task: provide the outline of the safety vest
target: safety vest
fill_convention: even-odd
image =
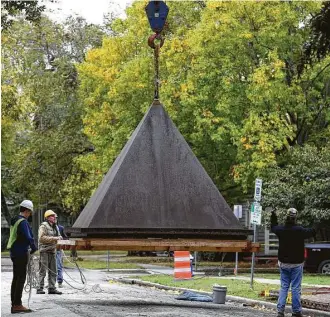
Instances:
[[[10,226],[10,233],[9,240],[7,244],[7,249],[11,249],[12,245],[13,245],[17,238],[17,229],[19,224],[24,220],[26,220],[23,218],[19,218],[15,223],[15,224]]]

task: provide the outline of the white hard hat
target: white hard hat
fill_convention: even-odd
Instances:
[[[33,205],[32,201],[28,200],[23,200],[20,205],[22,207],[24,207],[32,211],[33,211]]]
[[[288,216],[292,218],[298,217],[297,216],[297,209],[293,208],[290,208],[286,211],[288,212]]]

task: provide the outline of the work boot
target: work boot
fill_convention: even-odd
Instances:
[[[44,292],[43,288],[39,288],[39,290],[38,288],[36,294],[45,294],[45,290]]]
[[[278,312],[277,315],[277,317],[284,317],[284,315],[285,317],[284,312]]]
[[[63,293],[61,292],[56,289],[51,289],[53,290],[48,290],[48,294],[55,294],[60,295]]]
[[[299,317],[303,317],[303,316],[302,312],[294,312],[293,311],[292,316]]]
[[[32,310],[27,308],[22,305],[13,305],[11,308],[11,312],[12,314],[17,313],[28,313],[32,312]]]

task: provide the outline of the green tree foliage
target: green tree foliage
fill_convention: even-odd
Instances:
[[[302,57],[301,64],[297,71],[304,71],[304,66],[307,64],[311,65],[315,59],[317,61],[327,56],[330,51],[330,1],[324,1],[320,11],[310,19],[309,24],[312,31],[309,40],[305,43],[304,48],[304,53]]]
[[[2,182],[7,195],[15,198],[15,193],[33,200],[40,205],[46,205],[50,203],[62,204],[68,194],[65,190],[64,184],[71,174],[75,173],[75,157],[94,150],[92,146],[83,133],[83,127],[81,118],[82,110],[77,97],[77,88],[78,82],[75,64],[83,61],[87,49],[101,44],[103,33],[98,27],[87,24],[82,18],[74,19],[70,18],[62,25],[57,24],[44,17],[34,26],[22,19],[13,23],[9,29],[2,33],[2,63],[3,67],[2,86]],[[81,205],[86,202],[83,197],[77,203]]]
[[[226,199],[231,203],[251,197],[255,177],[262,177],[266,183],[273,178],[271,171],[295,161],[291,154],[301,147],[324,153],[329,139],[329,118],[330,56],[327,50],[312,62],[306,62],[306,47],[318,33],[317,22],[327,16],[327,6],[317,2],[250,2],[188,1],[184,2],[168,2],[170,11],[165,31],[166,41],[160,52],[160,74],[161,78],[160,97],[170,116]],[[74,211],[79,211],[98,185],[152,102],[154,74],[153,51],[147,45],[147,39],[152,32],[145,15],[144,2],[137,1],[126,10],[127,18],[111,20],[107,26],[107,35],[101,43],[102,31],[80,20],[73,20],[62,26],[43,19],[40,28],[19,22],[4,34],[4,61],[3,96],[5,103],[2,121],[4,140],[9,146],[3,149],[7,170],[19,191],[50,196]],[[321,213],[323,209],[314,200],[308,206]],[[44,71],[46,64],[50,66],[57,71]],[[34,181],[30,184],[23,183],[27,176]]]
[[[309,23],[310,17],[320,11],[321,3],[302,2],[288,3],[278,2],[266,3],[244,2],[209,2],[169,3],[170,11],[165,44],[161,50],[160,71],[162,82],[161,99],[170,115],[218,187],[229,201],[245,198],[243,192],[250,194],[256,176],[265,176],[265,171],[271,166],[276,166],[279,156],[298,144],[313,143],[322,147],[328,138],[329,100],[328,94],[329,80],[328,56],[306,69],[303,74],[298,75],[297,68],[302,56],[302,49],[311,34]],[[127,11],[128,16],[126,20],[117,19],[111,26],[113,35],[103,43],[101,48],[89,52],[86,62],[79,67],[82,94],[86,113],[84,120],[86,133],[97,149],[92,155],[98,170],[105,173],[145,112],[150,103],[153,76],[152,53],[144,41],[150,33],[142,3],[138,1]]]
[[[283,157],[283,167],[279,166],[272,168],[267,172],[268,176],[264,188],[264,192],[263,205],[270,207],[277,212],[281,221],[284,222],[287,214],[286,210],[291,207],[295,207],[298,211],[298,220],[305,225],[310,225],[314,223],[321,223],[330,226],[330,146],[325,147],[320,150],[314,146],[306,145],[302,147],[297,147]]]
[[[1,24],[2,30],[6,30],[12,25],[14,20],[19,16],[25,16],[25,20],[35,23],[40,21],[42,12],[46,9],[44,5],[39,5],[38,1],[11,1],[7,0],[5,1],[1,1]]]

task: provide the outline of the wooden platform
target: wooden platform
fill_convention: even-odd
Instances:
[[[259,243],[253,243],[247,240],[240,241],[238,240],[219,240],[197,239],[100,239],[94,238],[92,239],[83,238],[79,239],[61,240],[57,243],[58,249],[63,249],[68,250],[72,249],[81,250],[123,250],[132,251],[136,250],[141,251],[202,251],[225,252],[258,252],[260,248]]]

